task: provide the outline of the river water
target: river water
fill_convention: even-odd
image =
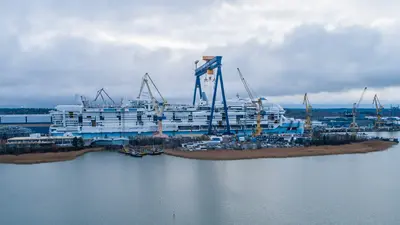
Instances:
[[[302,224],[306,225],[319,224],[363,224],[400,224],[400,145],[393,147],[388,151],[356,155],[346,155],[281,159],[263,159],[236,161],[205,161],[184,159],[167,156],[147,156],[143,158],[134,158],[110,152],[89,153],[73,161],[31,165],[10,165],[0,164],[0,224],[8,225],[19,224],[56,225],[145,224],[164,225],[173,224],[186,225],[241,224],[245,225],[268,224]],[[380,133],[384,136],[400,136],[400,132],[396,134]]]

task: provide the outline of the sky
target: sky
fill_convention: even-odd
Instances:
[[[193,95],[194,81],[194,61],[205,55],[223,55],[223,76],[227,97],[233,97],[237,94],[248,97],[235,68],[239,67],[252,90],[272,101],[283,104],[302,104],[304,92],[308,93],[311,104],[331,104],[350,105],[358,100],[364,87],[368,88],[362,103],[372,104],[373,95],[377,94],[383,104],[396,104],[400,102],[400,25],[400,2],[392,0],[232,0],[208,0],[198,1],[176,0],[84,0],[0,0],[0,105],[31,106],[50,106],[75,103],[79,94],[94,98],[97,90],[103,88],[115,99],[134,99],[138,94],[142,77],[146,73],[150,74],[164,96],[169,102],[178,101],[190,102]]]

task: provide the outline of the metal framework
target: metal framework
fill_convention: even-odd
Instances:
[[[306,112],[306,116],[305,127],[306,131],[310,132],[311,134],[312,130],[312,125],[311,121],[312,111],[312,107],[310,103],[308,98],[308,94],[306,93],[305,93],[303,101],[303,103],[305,106]]]
[[[379,99],[376,93],[373,100],[373,104],[375,105],[376,111],[376,115],[377,117],[375,123],[375,128],[378,129],[379,129],[379,128],[382,123],[382,111],[384,108],[381,104]]]
[[[90,103],[89,99],[88,101],[86,97],[82,95],[83,96],[80,96],[81,101],[83,106],[86,107],[90,107]]]
[[[259,97],[256,104],[257,112],[257,120],[256,129],[253,135],[254,136],[256,137],[261,135],[262,134],[261,121],[262,104],[262,99],[260,98]]]
[[[261,135],[262,134],[261,121],[261,114],[263,110],[262,101],[262,99],[260,98],[255,99],[253,93],[244,77],[239,68],[237,68],[238,73],[241,80],[247,92],[251,102],[256,106],[257,112],[257,122],[255,131],[253,132],[253,136],[255,136],[256,137]]]
[[[119,107],[120,105],[115,102],[105,90],[106,89],[102,88],[98,90],[94,99],[93,100],[89,100],[86,96],[82,95],[80,97],[81,102],[83,106],[88,108],[95,107]]]
[[[103,92],[109,100],[113,103],[114,106],[115,104],[115,102],[108,94],[104,89],[105,88],[101,88],[100,91],[99,89],[94,100],[94,101],[98,101],[96,100],[100,97],[105,105],[107,102],[106,103],[106,99],[103,95]]]
[[[230,129],[229,119],[227,107],[225,94],[222,75],[222,68],[221,70],[222,62],[222,56],[211,57],[207,62],[195,70],[195,74],[196,79],[193,98],[193,106],[196,102],[197,89],[199,89],[199,95],[200,99],[205,99],[201,86],[200,77],[204,75],[209,71],[217,69],[217,74],[214,85],[212,102],[208,130],[208,134],[212,134],[212,123],[214,115],[215,107],[216,96],[219,82],[220,84],[221,92],[223,101],[225,117],[226,125],[226,129],[225,134],[231,134]]]
[[[147,73],[143,76],[142,83],[140,89],[139,95],[138,95],[137,99],[140,99],[143,91],[145,84],[147,88],[154,108],[156,112],[158,129],[154,136],[166,138],[167,136],[163,134],[162,125],[162,121],[164,118],[163,113],[167,102],[162,95],[157,87],[148,73]],[[149,84],[149,81],[158,94],[162,101],[161,103],[155,98],[151,90],[151,88]]]
[[[247,91],[249,97],[252,102],[256,102],[256,100],[254,100],[254,96],[247,82],[243,76],[239,68],[237,68],[238,73],[241,80],[246,90],[246,93]]]
[[[367,87],[365,87],[358,102],[353,104],[352,117],[353,120],[351,124],[350,123],[350,127],[352,130],[353,134],[356,134],[358,130],[359,127],[357,123],[356,122],[357,111],[362,100],[367,89]]]

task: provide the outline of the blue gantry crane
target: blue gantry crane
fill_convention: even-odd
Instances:
[[[214,115],[215,107],[216,96],[219,82],[220,84],[221,92],[222,96],[224,111],[225,116],[226,128],[225,134],[231,134],[228,113],[226,100],[223,81],[222,75],[222,71],[221,67],[222,65],[222,56],[203,56],[203,58],[206,62],[201,66],[195,70],[195,74],[196,79],[193,100],[193,106],[196,102],[197,89],[199,89],[199,95],[200,99],[207,99],[204,93],[201,86],[200,77],[206,74],[211,72],[215,69],[217,69],[217,74],[215,80],[213,91],[213,95],[212,99],[210,116],[208,130],[208,134],[212,134],[212,124]]]

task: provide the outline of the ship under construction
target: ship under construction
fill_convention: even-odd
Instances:
[[[198,68],[196,60],[195,79],[195,86],[192,104],[179,104],[167,102],[162,95],[149,74],[145,74],[142,79],[142,83],[139,94],[136,99],[123,103],[116,103],[103,88],[99,90],[94,100],[90,101],[83,97],[80,105],[59,105],[51,112],[52,124],[50,128],[50,136],[62,136],[68,134],[82,137],[86,139],[95,138],[112,138],[142,135],[153,135],[164,137],[178,135],[227,134],[259,135],[263,133],[288,134],[304,134],[304,121],[285,117],[285,110],[278,104],[272,103],[261,97],[254,98],[239,69],[238,70],[241,79],[250,97],[243,98],[237,95],[233,100],[225,98],[221,66],[222,56],[203,57],[204,64]],[[219,92],[222,99],[217,100],[217,92]]]

